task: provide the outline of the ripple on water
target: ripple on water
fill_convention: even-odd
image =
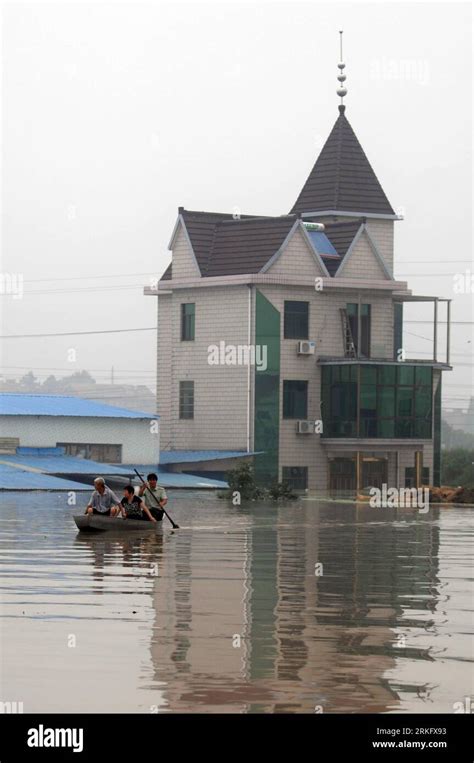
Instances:
[[[303,500],[288,506],[260,505],[234,507],[210,494],[179,492],[171,494],[172,517],[183,527],[172,533],[166,523],[162,537],[80,536],[71,520],[74,511],[60,494],[3,494],[0,524],[0,547],[3,655],[2,676],[4,699],[21,698],[27,711],[149,712],[152,706],[164,711],[313,712],[317,707],[329,712],[451,712],[453,703],[472,694],[466,663],[471,660],[472,561],[473,515],[469,509],[432,510],[425,515]]]

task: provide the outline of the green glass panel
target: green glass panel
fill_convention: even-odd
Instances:
[[[383,438],[384,437],[394,437],[395,429],[395,421],[392,417],[392,419],[378,419],[378,436]]]
[[[365,416],[362,412],[360,423],[360,437],[377,437],[377,419],[373,416]]]
[[[341,382],[349,382],[351,377],[351,366],[349,365],[342,365],[340,368],[340,376]]]
[[[348,316],[357,316],[358,310],[358,304],[356,303],[348,303],[346,307],[347,312]]]
[[[259,484],[267,484],[278,481],[279,439],[280,369],[280,313],[260,291],[256,290],[255,317],[255,340],[257,345],[267,346],[267,370],[259,370],[255,365],[255,405],[254,428],[254,447],[256,451],[264,451],[261,455],[255,457],[255,477]]]
[[[432,406],[431,399],[431,387],[422,387],[415,390],[415,416],[420,417],[431,418],[431,410]]]
[[[363,384],[361,385],[360,402],[360,406],[361,410],[376,410],[377,406],[377,389],[375,384],[371,385]]]
[[[400,438],[410,438],[414,436],[414,424],[413,419],[409,418],[399,418],[395,420],[395,437]]]
[[[322,366],[321,369],[321,383],[324,385],[329,385],[331,381],[331,367],[329,366]]]
[[[397,370],[395,366],[383,366],[378,366],[378,383],[382,385],[392,385],[396,384],[396,370]]]
[[[377,414],[381,417],[393,417],[395,414],[395,387],[388,386],[384,387],[383,386],[378,388],[378,401]]]
[[[352,383],[346,384],[339,384],[331,386],[331,418],[355,419],[357,406],[357,390],[356,385]]]
[[[421,418],[415,418],[414,437],[431,438],[431,419]]]
[[[418,366],[415,370],[416,385],[422,385],[431,387],[432,381],[432,369],[429,367],[424,367]]]
[[[414,373],[415,367],[408,365],[398,366],[398,384],[403,385],[414,385]]]
[[[360,369],[361,371],[361,384],[376,384],[377,378],[377,366],[369,366],[361,365]]]
[[[406,416],[413,416],[413,387],[398,387],[397,392],[397,415],[401,417]]]
[[[330,427],[330,385],[323,385],[321,391],[321,415],[323,423],[323,433],[326,434]]]
[[[330,371],[326,371],[326,378],[331,378],[331,383],[322,388],[324,432],[323,436],[332,436],[345,437],[356,436],[355,430],[357,415],[357,376],[360,371],[360,430],[357,436],[366,437],[389,437],[412,438],[417,437],[430,438],[432,408],[431,369],[412,365],[348,365],[332,366]]]
[[[439,371],[439,379],[435,393],[434,398],[433,435],[434,456],[433,463],[433,485],[440,486],[441,482],[442,461],[441,456],[441,375]]]

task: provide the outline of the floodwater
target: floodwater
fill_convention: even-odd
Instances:
[[[432,507],[427,514],[303,500],[287,505],[254,505],[238,508],[208,492],[172,492],[168,508],[182,528],[173,533],[165,518],[162,536],[78,535],[65,496],[54,493],[3,493],[0,514],[1,616],[1,701],[22,702],[24,712],[312,712],[453,712],[453,705],[472,696],[473,509]]]

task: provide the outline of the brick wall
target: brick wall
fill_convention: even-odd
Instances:
[[[324,275],[323,271],[318,262],[316,261],[311,249],[301,230],[297,229],[289,241],[284,251],[267,272],[272,275],[287,275],[289,276],[297,274],[299,278],[307,277],[309,284],[313,285],[315,277]]]
[[[349,257],[346,254],[343,267],[339,274],[342,277],[368,280],[373,279],[383,279],[387,277],[372,248],[365,232],[362,232]]]
[[[162,435],[163,447],[178,449],[226,449],[245,450],[247,446],[247,408],[248,370],[247,366],[212,365],[208,363],[210,345],[218,345],[222,340],[227,344],[248,345],[248,286],[234,287],[207,288],[176,290],[170,296],[159,296],[158,407],[163,422]],[[179,381],[194,381],[195,398],[194,419],[179,419]],[[195,341],[181,341],[181,304],[185,302],[195,302]]]

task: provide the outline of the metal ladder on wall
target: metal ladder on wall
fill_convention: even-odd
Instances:
[[[348,317],[346,308],[340,308],[341,319],[342,323],[343,337],[344,355],[345,357],[356,358],[356,350],[354,341]]]

